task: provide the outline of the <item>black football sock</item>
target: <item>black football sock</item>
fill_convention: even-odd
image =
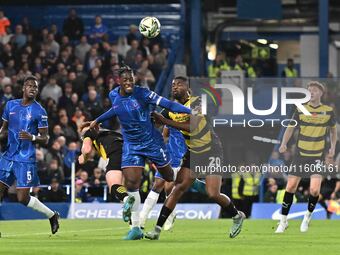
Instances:
[[[310,195],[308,201],[308,210],[311,214],[313,212],[315,208],[318,201],[319,195],[318,196],[314,196]]]
[[[286,191],[284,195],[282,206],[281,213],[282,215],[286,215],[287,216],[290,210],[291,205],[292,205],[294,194],[295,193],[291,193]]]
[[[319,203],[327,212],[328,210],[327,205],[325,201],[326,200],[323,200],[319,201]]]
[[[224,208],[222,208],[226,211],[233,217],[237,215],[238,215],[238,211],[232,201],[230,201],[230,203]]]
[[[157,221],[156,228],[156,229],[160,230],[163,226],[165,222],[169,216],[172,212],[172,210],[167,207],[163,205],[162,209],[161,210],[160,214]]]
[[[129,196],[128,195],[127,190],[123,185],[115,184],[111,186],[111,194],[115,196],[115,197],[121,201],[123,201],[125,197]]]

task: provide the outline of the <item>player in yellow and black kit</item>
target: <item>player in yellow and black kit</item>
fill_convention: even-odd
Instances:
[[[169,112],[166,117],[156,113],[154,116],[156,122],[179,129],[182,133],[185,139],[188,149],[183,159],[182,165],[175,182],[175,186],[171,193],[166,200],[162,208],[154,231],[148,233],[144,236],[149,239],[155,240],[159,239],[160,233],[165,221],[175,207],[177,203],[182,196],[189,188],[195,180],[196,176],[192,171],[197,165],[202,166],[220,166],[222,160],[223,154],[222,148],[218,138],[209,124],[205,116],[200,114],[196,116]],[[244,213],[237,210],[232,202],[230,198],[220,192],[222,177],[218,175],[207,175],[205,180],[206,182],[206,192],[209,197],[217,203],[233,217],[233,225],[230,231],[230,237],[234,238],[240,233],[243,221],[245,217]],[[172,87],[172,94],[175,100],[186,106],[191,108],[195,112],[200,112],[201,106],[201,101],[199,97],[190,96],[187,78],[183,77],[177,77],[173,80]]]
[[[337,138],[336,121],[332,107],[325,105],[321,103],[321,98],[324,92],[324,87],[320,82],[313,81],[308,84],[308,89],[311,94],[311,100],[304,106],[312,115],[305,115],[300,110],[296,110],[293,116],[291,125],[287,128],[283,137],[279,152],[282,153],[287,150],[287,143],[294,133],[295,124],[297,124],[299,131],[296,147],[296,151],[291,168],[282,205],[281,216],[280,222],[275,233],[283,233],[288,226],[287,218],[293,199],[295,193],[302,176],[306,176],[310,177],[310,195],[308,201],[308,210],[305,215],[300,228],[300,232],[307,232],[311,218],[319,197],[322,179],[321,174],[314,174],[316,170],[323,171],[323,162],[325,157],[324,153],[326,148],[326,137],[329,131],[331,145],[327,157],[333,158],[335,153],[335,149]]]
[[[103,129],[95,130],[97,129],[89,129],[88,127],[84,127],[82,131],[83,135],[82,134],[83,143],[81,151],[82,154],[79,156],[78,160],[80,164],[83,164],[93,149],[95,149],[97,152],[103,159],[108,161],[106,168],[106,176],[105,174],[107,185],[109,186],[110,194],[115,196],[121,201],[128,197],[127,189],[122,185],[123,181],[121,166],[122,154],[123,139],[121,134],[117,132],[111,130]]]

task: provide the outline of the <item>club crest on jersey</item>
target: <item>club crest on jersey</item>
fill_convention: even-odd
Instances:
[[[138,100],[131,100],[131,101],[130,105],[131,109],[138,109],[140,107],[137,101]]]

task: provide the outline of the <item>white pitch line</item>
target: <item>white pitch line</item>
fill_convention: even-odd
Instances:
[[[92,229],[77,230],[65,231],[58,231],[58,234],[69,233],[89,232],[98,231],[114,230],[118,229],[119,230],[123,229],[127,229],[127,227],[121,227],[117,228],[110,228]],[[2,237],[4,238],[8,237],[12,237],[29,236],[46,235],[51,235],[51,233],[49,232],[40,232],[38,233],[34,233],[16,234],[9,234],[9,235],[2,233]]]

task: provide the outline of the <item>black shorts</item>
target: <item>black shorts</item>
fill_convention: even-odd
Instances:
[[[327,199],[327,200],[331,198],[331,194],[333,193],[334,189],[331,188],[324,185],[321,186],[320,194],[322,195],[323,199]]]
[[[293,158],[289,171],[289,175],[297,176],[299,177],[308,178],[312,175],[318,174],[319,175],[324,175],[325,173],[325,166],[324,164],[323,157],[307,157],[303,156],[297,155]]]
[[[113,144],[112,145],[115,150],[111,153],[108,156],[108,163],[106,167],[106,173],[111,170],[118,170],[122,171],[121,168],[122,157],[122,153],[123,141],[119,140],[115,140]]]
[[[216,171],[215,167],[223,165],[223,152],[222,147],[218,144],[214,144],[209,151],[201,153],[195,153],[191,151],[188,149],[186,153],[183,158],[182,167],[185,167],[190,169],[200,177],[205,176],[211,174],[219,174],[216,172],[210,172],[209,168],[210,169],[212,169]]]

